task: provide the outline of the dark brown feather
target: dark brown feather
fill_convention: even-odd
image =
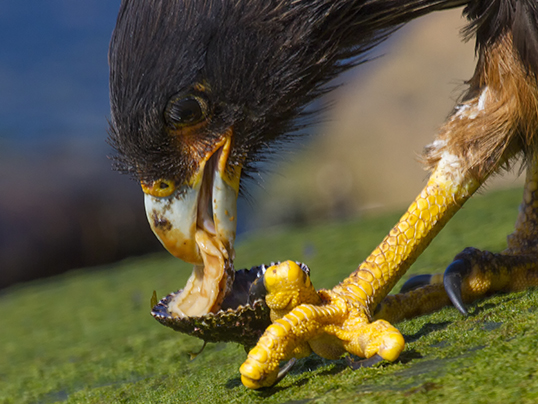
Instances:
[[[508,167],[511,159],[522,153],[529,159],[538,149],[538,83],[535,67],[528,66],[520,56],[521,49],[517,49],[513,39],[512,20],[503,20],[505,25],[493,27],[491,33],[499,31],[493,39],[483,36],[487,26],[484,19],[477,25],[477,33],[482,32],[477,38],[478,62],[473,76],[467,83],[469,87],[456,107],[439,132],[438,139],[444,147],[427,147],[425,160],[429,169],[434,169],[445,153],[456,156],[462,164],[461,170],[470,172],[480,182],[503,167]],[[490,21],[502,21],[501,17],[489,14]],[[502,6],[495,10],[506,10]]]
[[[193,170],[191,158],[180,151],[190,149],[177,144],[182,141],[166,132],[162,114],[169,98],[198,82],[204,82],[210,89],[208,102],[212,113],[210,121],[197,135],[202,143],[209,143],[227,127],[234,126],[234,147],[228,164],[244,164],[247,175],[252,162],[267,154],[276,142],[287,138],[288,134],[304,126],[304,107],[329,89],[326,84],[340,73],[364,59],[368,51],[405,22],[430,12],[466,4],[465,0],[211,0],[185,1],[157,0],[147,1],[123,0],[110,47],[110,88],[112,112],[110,142],[117,151],[116,157],[121,169],[147,179],[168,177],[180,180],[189,177]]]
[[[536,74],[538,71],[538,2],[530,0],[522,1],[521,0],[516,3],[516,9],[512,26],[513,38],[514,46],[517,50],[525,66]]]
[[[468,38],[476,35],[477,52],[481,48],[491,46],[509,32],[513,39],[513,46],[518,53],[525,66],[536,73],[538,69],[538,3],[534,0],[476,0],[469,3],[464,12],[471,22],[464,32]]]

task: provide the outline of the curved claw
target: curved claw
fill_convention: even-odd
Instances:
[[[347,356],[346,359],[348,365],[351,369],[356,370],[363,368],[370,367],[384,360],[380,355],[376,354],[371,357],[367,359],[356,361],[351,358],[351,356]]]
[[[263,300],[267,294],[267,290],[264,284],[264,274],[263,274],[257,278],[252,284],[250,287],[249,292],[249,302],[252,302],[258,300],[258,299]]]
[[[422,275],[418,275],[414,276],[407,280],[401,288],[399,292],[400,293],[406,293],[419,288],[425,286],[429,285],[431,282],[432,275],[426,274]]]
[[[446,292],[454,306],[464,315],[469,315],[463,303],[461,290],[462,286],[463,278],[469,274],[471,270],[471,268],[468,262],[462,259],[457,259],[450,264],[445,271],[443,281]]]
[[[191,361],[194,360],[197,356],[201,354],[205,348],[207,344],[207,341],[204,341],[202,348],[197,352],[188,352],[189,356]]]
[[[266,388],[272,388],[278,384],[289,372],[293,367],[296,364],[297,360],[296,358],[292,358],[281,368],[280,369],[276,378],[273,384]]]

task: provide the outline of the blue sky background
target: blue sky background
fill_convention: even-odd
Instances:
[[[163,250],[149,228],[144,211],[142,194],[139,184],[111,170],[111,164],[107,157],[113,152],[106,142],[109,112],[107,55],[109,42],[121,0],[0,0],[0,289],[14,283],[52,275],[74,268],[99,265],[134,255]]]
[[[107,50],[120,2],[116,0],[0,0],[0,138],[15,147],[23,143],[28,147],[56,141],[83,137],[102,145],[106,137],[107,119],[109,115]]]

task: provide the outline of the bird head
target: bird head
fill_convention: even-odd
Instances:
[[[350,2],[309,1],[203,0],[194,1],[166,0],[123,0],[111,42],[109,55],[111,114],[110,142],[116,151],[115,161],[120,170],[130,172],[140,181],[145,197],[146,212],[151,228],[169,252],[195,266],[194,273],[173,305],[176,316],[197,316],[218,310],[225,295],[229,293],[233,272],[229,268],[233,260],[237,215],[236,203],[242,179],[251,173],[254,163],[270,152],[275,143],[301,127],[304,107],[326,90],[325,83],[352,64],[342,60],[368,49],[378,34],[365,30],[360,41],[349,43],[350,31],[361,25],[349,23],[353,10],[336,10],[340,7],[349,7]]]

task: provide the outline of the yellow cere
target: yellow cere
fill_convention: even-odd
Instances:
[[[174,181],[163,179],[159,179],[159,180],[149,183],[142,181],[141,186],[144,193],[156,197],[167,197],[173,194],[175,190],[175,185]]]

